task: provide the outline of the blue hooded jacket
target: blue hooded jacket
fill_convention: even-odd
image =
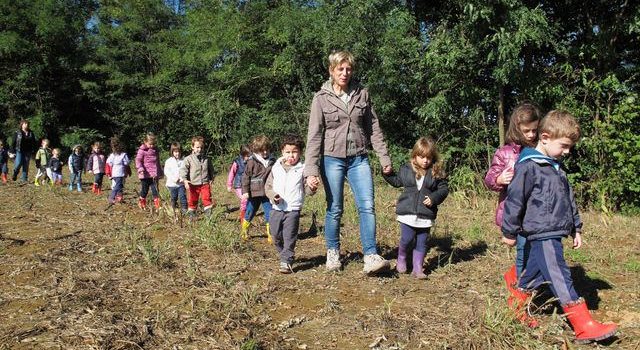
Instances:
[[[578,213],[573,192],[568,182],[566,174],[561,168],[557,160],[546,156],[532,148],[523,148],[515,168],[515,174],[507,190],[502,227],[503,236],[513,239],[518,235],[526,236],[528,240],[538,240],[550,238],[565,237],[581,231],[582,223]]]

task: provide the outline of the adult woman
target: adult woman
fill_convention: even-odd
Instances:
[[[28,179],[29,162],[33,154],[37,149],[37,145],[35,137],[29,126],[29,121],[24,119],[20,121],[20,129],[15,132],[12,147],[12,151],[15,155],[15,159],[12,180],[16,181],[18,172],[22,169],[22,173],[21,180],[25,183]]]
[[[353,55],[347,51],[333,52],[329,57],[329,68],[330,78],[315,95],[311,107],[307,140],[306,161],[304,173],[308,186],[313,189],[319,187],[319,174],[325,186],[327,206],[324,229],[327,251],[326,270],[335,271],[341,268],[339,252],[340,248],[339,226],[343,210],[343,192],[345,177],[348,181],[354,196],[359,215],[360,236],[364,257],[364,273],[375,273],[389,268],[389,262],[377,254],[373,180],[366,149],[372,146],[379,158],[385,174],[392,172],[391,162],[384,139],[376,114],[371,104],[368,91],[356,83],[350,83],[355,61]]]

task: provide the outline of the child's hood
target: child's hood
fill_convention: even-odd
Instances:
[[[534,161],[539,164],[548,164],[552,166],[557,170],[559,169],[560,163],[556,160],[550,157],[546,156],[534,148],[526,147],[521,151],[518,159],[518,163],[523,163],[528,160]]]

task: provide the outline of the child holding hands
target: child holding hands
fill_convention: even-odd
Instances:
[[[305,187],[309,195],[314,193],[306,186],[303,174],[304,163],[299,160],[303,150],[303,142],[301,138],[295,135],[286,135],[283,140],[281,149],[282,155],[274,164],[265,184],[265,193],[272,203],[272,209],[269,221],[270,234],[277,251],[280,255],[279,272],[287,274],[293,272],[292,264],[295,256],[295,249],[298,235],[300,212],[304,201]]]
[[[180,171],[180,179],[183,183],[187,192],[188,206],[188,214],[191,218],[195,217],[197,207],[199,198],[201,199],[205,215],[209,215],[213,206],[210,189],[213,182],[215,173],[212,163],[203,151],[204,147],[204,138],[200,136],[192,137],[192,154],[186,157]]]
[[[507,192],[507,188],[511,182],[514,175],[514,166],[518,158],[523,147],[534,147],[537,140],[537,128],[541,115],[539,109],[534,105],[530,103],[520,103],[512,112],[506,136],[507,143],[501,147],[496,151],[489,169],[485,177],[485,185],[490,189],[499,193],[498,206],[496,210],[495,223],[499,228],[502,224],[503,210]],[[516,283],[517,279],[523,272],[528,253],[528,246],[525,238],[521,236],[517,236],[516,253],[516,262],[504,275],[507,285]]]
[[[427,242],[430,229],[434,225],[438,210],[438,205],[442,203],[448,194],[448,184],[440,157],[433,139],[423,137],[417,140],[412,150],[409,163],[403,165],[397,173],[383,174],[384,179],[394,187],[403,187],[404,191],[398,199],[396,206],[397,221],[400,223],[401,237],[398,249],[398,254],[396,270],[400,273],[407,273],[407,256],[411,255],[413,264],[412,277],[419,279],[427,279],[422,268],[427,249]]]
[[[515,166],[515,174],[508,188],[504,208],[502,228],[503,242],[510,246],[515,246],[517,235],[525,237],[530,245],[530,250],[523,274],[517,284],[508,285],[510,296],[507,304],[515,311],[520,321],[534,328],[538,322],[526,313],[526,305],[533,292],[546,283],[560,303],[568,320],[572,326],[578,342],[596,341],[608,338],[615,334],[617,326],[613,324],[601,324],[592,318],[583,299],[579,297],[574,287],[570,270],[564,258],[562,238],[572,235],[574,250],[582,246],[582,223],[578,212],[573,193],[565,172],[560,167],[559,158],[568,154],[571,148],[579,140],[580,128],[574,117],[566,111],[554,110],[546,115],[539,125],[539,139],[535,148],[527,148],[523,149]]]

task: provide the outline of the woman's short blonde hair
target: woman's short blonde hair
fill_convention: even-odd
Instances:
[[[344,62],[348,62],[352,69],[355,69],[355,59],[353,55],[348,51],[335,51],[330,54],[328,59],[329,63],[329,70],[330,72],[339,65]]]

